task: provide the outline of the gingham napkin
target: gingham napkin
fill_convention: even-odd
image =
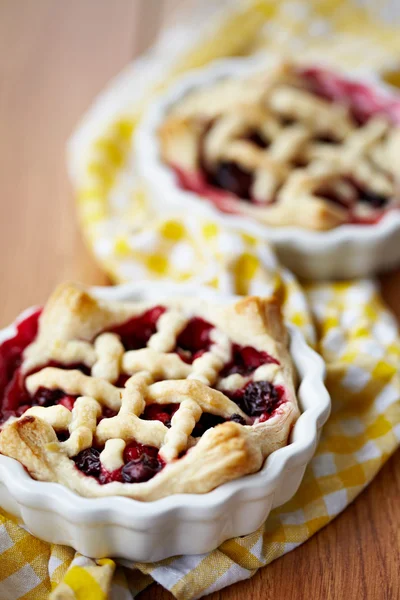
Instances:
[[[166,219],[149,211],[146,193],[132,175],[131,141],[145,102],[183,71],[222,56],[250,53],[265,48],[325,57],[333,63],[358,66],[361,57],[382,72],[400,52],[400,37],[384,26],[378,28],[364,13],[340,0],[319,2],[312,13],[311,2],[276,3],[271,0],[252,0],[234,3],[221,0],[217,2],[197,2],[197,15],[188,22],[176,22],[147,56],[128,68],[101,97],[79,128],[70,145],[70,170],[77,189],[78,211],[85,237],[97,258],[115,281],[154,278],[205,283],[226,292],[246,293],[280,293],[285,301],[285,318],[302,328],[309,341],[316,344],[328,366],[328,385],[333,404],[332,414],[323,432],[318,449],[293,500],[272,512],[264,525],[251,535],[227,541],[211,554],[174,558],[154,564],[134,564],[108,559],[94,561],[75,553],[71,548],[47,544],[34,538],[10,516],[0,510],[0,598],[6,600],[42,600],[50,594],[52,600],[104,599],[129,600],[155,579],[180,599],[197,598],[255,574],[256,570],[302,543],[345,508],[373,477],[398,446],[400,438],[400,389],[399,372],[400,342],[394,320],[382,304],[375,284],[370,281],[317,285],[302,289],[293,277],[278,266],[270,250],[253,237],[219,227],[214,222],[177,215]],[[335,29],[338,42],[329,37]],[[189,24],[196,23],[195,33]]]

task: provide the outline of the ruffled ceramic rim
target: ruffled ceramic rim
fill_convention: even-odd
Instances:
[[[209,520],[233,499],[243,501],[260,498],[271,493],[285,476],[285,470],[300,465],[305,465],[312,457],[317,444],[319,431],[330,415],[330,398],[324,384],[325,366],[321,357],[308,346],[301,332],[296,327],[289,325],[291,340],[291,353],[300,377],[298,392],[300,404],[307,405],[293,428],[290,444],[274,452],[269,456],[260,472],[227,483],[206,494],[179,494],[151,502],[142,502],[122,497],[86,498],[78,495],[60,484],[41,482],[32,479],[16,460],[0,455],[0,480],[19,504],[35,508],[46,509],[61,515],[71,522],[109,522],[143,530],[156,520],[179,511],[179,519]],[[93,287],[92,292],[100,298],[112,301],[125,301],[139,299],[155,299],[159,302],[161,296],[201,295],[206,298],[229,302],[235,300],[233,296],[224,296],[208,288],[181,284],[163,284],[146,282],[142,284],[129,284],[113,287]],[[28,309],[21,314],[14,324],[0,331],[0,344],[15,334],[15,325],[36,309]]]
[[[166,115],[173,106],[192,90],[211,85],[217,81],[229,77],[244,77],[274,64],[279,58],[272,54],[267,56],[261,53],[250,58],[230,58],[216,61],[209,67],[193,70],[181,78],[164,94],[155,99],[144,116],[137,130],[134,141],[139,174],[148,182],[163,191],[164,197],[173,206],[182,208],[184,202],[188,209],[188,204],[206,217],[211,218],[223,224],[240,229],[282,246],[307,248],[311,252],[317,252],[322,246],[325,250],[334,248],[339,244],[350,242],[360,243],[373,242],[385,238],[400,228],[400,210],[387,212],[377,224],[369,225],[353,225],[345,224],[331,230],[322,232],[308,230],[297,227],[269,227],[258,223],[245,215],[229,215],[222,213],[210,203],[199,198],[198,194],[180,188],[177,182],[177,177],[173,170],[161,160],[159,136],[157,132]],[[400,99],[400,94],[396,94],[393,87],[384,83],[372,72],[362,69],[343,72],[343,76],[367,85],[384,96]],[[311,61],[312,66],[338,71],[325,63]]]

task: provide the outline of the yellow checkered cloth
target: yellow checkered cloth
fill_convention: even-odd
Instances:
[[[227,541],[211,554],[173,558],[153,564],[135,564],[107,559],[93,561],[74,552],[71,548],[47,544],[32,537],[14,518],[0,511],[0,600],[102,600],[130,600],[155,579],[179,599],[195,599],[253,575],[257,569],[298,546],[342,511],[373,478],[379,469],[400,443],[400,384],[399,375],[400,343],[395,322],[381,302],[375,283],[368,281],[300,286],[292,275],[278,266],[271,251],[257,239],[233,230],[221,229],[215,222],[176,215],[166,218],[150,214],[146,192],[130,173],[130,146],[144,103],[180,73],[222,56],[243,55],[265,48],[308,53],[309,57],[325,55],[334,65],[345,61],[358,67],[361,57],[394,83],[399,74],[384,69],[400,51],[400,36],[385,26],[378,27],[365,13],[341,0],[313,2],[277,2],[270,0],[252,0],[232,3],[212,20],[200,1],[198,8],[208,26],[200,27],[201,19],[196,17],[196,36],[187,23],[177,25],[180,35],[172,36],[182,44],[174,50],[170,36],[167,53],[160,50],[141,63],[147,72],[154,68],[152,88],[146,90],[135,84],[135,95],[119,102],[124,86],[116,84],[102,100],[102,109],[84,124],[72,148],[71,169],[77,189],[78,211],[85,237],[93,253],[116,282],[149,278],[207,284],[226,292],[263,294],[278,293],[283,297],[286,319],[302,328],[311,343],[315,343],[328,365],[327,383],[333,402],[332,414],[323,431],[318,448],[295,498],[272,512],[264,525],[251,535]],[[330,40],[332,30],[339,35]]]

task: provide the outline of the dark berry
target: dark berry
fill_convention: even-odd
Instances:
[[[283,116],[280,118],[281,124],[281,125],[285,127],[289,127],[295,124],[296,123],[295,119],[289,117]]]
[[[115,386],[118,387],[122,388],[126,386],[125,385],[127,381],[130,377],[130,375],[123,374],[121,373],[118,378],[116,382],[115,381]]]
[[[57,437],[58,441],[62,442],[66,441],[69,437],[69,435],[70,435],[68,431],[64,430],[65,431],[58,431],[57,433]]]
[[[51,390],[40,386],[32,398],[32,406],[36,405],[46,407],[48,407],[59,403],[66,395],[62,390],[58,389]]]
[[[359,193],[359,198],[357,199],[361,202],[368,204],[373,208],[378,209],[385,207],[388,202],[388,197],[384,196],[371,191],[362,189]]]
[[[250,191],[253,180],[252,174],[243,170],[233,162],[226,162],[219,165],[216,172],[213,174],[212,183],[217,186],[234,194],[242,199],[246,199],[250,198]]]
[[[192,437],[201,437],[205,431],[218,425],[226,421],[224,418],[210,413],[203,413],[200,418],[195,427],[192,433]]]
[[[349,208],[348,204],[345,199],[343,199],[340,197],[332,186],[326,185],[327,186],[322,186],[315,190],[316,195],[325,199],[346,209]]]
[[[80,452],[74,459],[77,468],[81,471],[88,476],[99,477],[101,470],[100,453],[97,449],[93,448],[89,448]]]
[[[321,143],[328,144],[332,145],[340,143],[339,142],[333,135],[329,134],[320,134],[314,138],[315,141]]]
[[[90,367],[87,366],[82,363],[70,363],[68,364],[62,363],[55,361],[51,361],[45,365],[43,365],[37,369],[35,371],[39,370],[45,366],[52,367],[65,370],[78,370],[82,372],[82,373],[86,375],[90,375],[91,371]]]
[[[123,467],[121,472],[122,480],[127,483],[138,483],[147,481],[157,474],[161,470],[162,466],[158,459],[147,455],[148,454],[143,454],[141,457],[130,461]]]
[[[258,147],[265,149],[269,147],[270,143],[263,137],[262,137],[260,133],[256,131],[254,131],[247,135],[245,139],[248,140]]]
[[[246,421],[238,414],[234,414],[230,417],[230,421],[233,422],[235,422],[242,425],[246,425]]]
[[[265,381],[261,381],[257,382],[251,382],[246,385],[242,397],[236,401],[245,413],[251,416],[257,417],[264,413],[272,414],[272,413],[280,404],[282,397],[282,390],[270,383]]]

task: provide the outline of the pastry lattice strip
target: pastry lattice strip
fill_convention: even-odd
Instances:
[[[41,386],[50,389],[62,389],[68,394],[79,395],[71,411],[61,405],[46,407],[31,407],[23,414],[41,418],[53,427],[56,432],[69,429],[70,437],[60,444],[69,456],[75,456],[83,450],[90,447],[94,441],[101,445],[106,444],[107,457],[111,454],[111,446],[106,443],[110,440],[120,440],[115,452],[121,453],[122,443],[133,439],[142,444],[155,446],[160,449],[160,455],[166,462],[170,462],[189,446],[194,444],[195,440],[189,438],[203,411],[229,419],[234,415],[239,415],[247,422],[248,418],[237,405],[220,392],[195,379],[189,380],[153,382],[150,374],[145,372],[136,373],[127,381],[123,389],[117,388],[108,382],[87,376],[79,371],[70,371],[49,367],[27,378],[27,390],[34,394]],[[146,405],[153,404],[180,404],[172,418],[170,430],[158,420],[150,421],[139,418]],[[118,413],[115,417],[103,418],[97,425],[97,419],[101,415],[103,406],[116,408],[118,397],[120,406]],[[89,388],[93,396],[84,395]]]

